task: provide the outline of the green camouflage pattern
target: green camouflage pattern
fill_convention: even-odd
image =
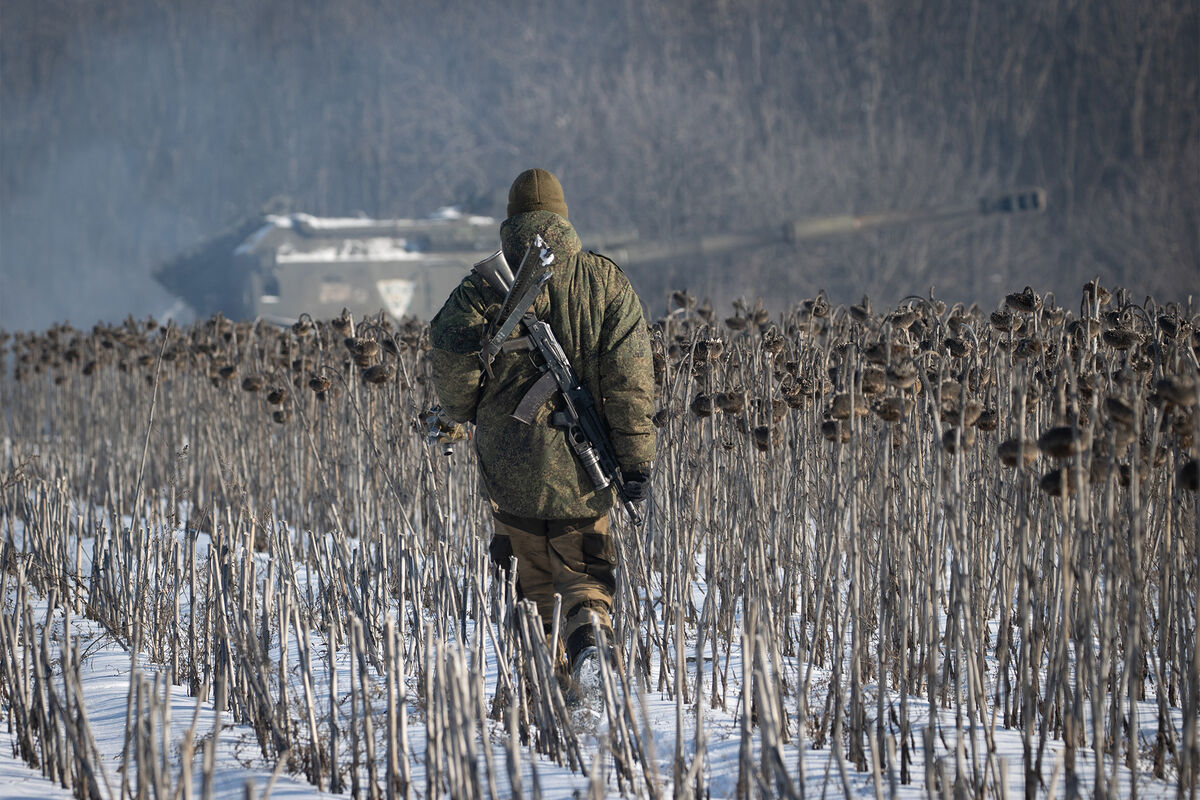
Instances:
[[[540,408],[528,426],[509,416],[541,374],[530,351],[501,352],[495,358],[492,377],[484,379],[478,353],[490,320],[498,311],[504,297],[472,272],[456,288],[431,323],[432,365],[436,389],[445,413],[455,420],[476,422],[474,441],[486,490],[498,509],[517,516],[540,519],[580,518],[604,514],[614,505],[613,489],[597,492],[568,444],[565,432],[549,424],[550,415],[563,403],[558,393]],[[606,257],[584,251],[573,227],[563,217],[543,210],[512,216],[501,225],[502,246],[515,271],[533,238],[539,234],[555,254],[551,279],[533,305],[537,318],[548,321],[583,385],[589,390],[608,425],[615,455],[625,471],[648,466],[655,458],[655,429],[650,420],[653,412],[653,368],[648,333],[638,296],[619,267]],[[523,333],[519,326],[512,339]]]

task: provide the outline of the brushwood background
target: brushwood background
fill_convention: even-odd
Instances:
[[[149,277],[155,266],[274,200],[291,210],[330,215],[423,216],[446,204],[502,217],[505,189],[519,170],[537,164],[558,172],[585,245],[591,232],[635,229],[646,238],[686,238],[724,231],[775,229],[789,218],[954,204],[1015,186],[1045,186],[1051,209],[1040,217],[939,223],[791,245],[777,242],[726,258],[628,268],[650,306],[662,307],[667,289],[685,287],[720,304],[738,296],[795,300],[825,289],[836,302],[867,295],[880,306],[913,292],[988,305],[1028,283],[1074,306],[1082,283],[1094,276],[1164,300],[1183,300],[1200,286],[1200,8],[1194,0],[867,0],[769,0],[588,3],[574,0],[498,0],[489,3],[290,0],[5,0],[0,6],[0,327],[12,330],[161,313],[172,301]]]

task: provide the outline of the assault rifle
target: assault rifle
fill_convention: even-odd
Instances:
[[[526,424],[531,424],[538,409],[557,392],[563,399],[565,408],[552,414],[550,423],[565,430],[569,444],[598,491],[613,486],[621,503],[633,524],[640,527],[644,521],[625,490],[624,480],[603,420],[589,391],[581,383],[549,324],[537,318],[531,309],[541,289],[550,278],[554,254],[538,235],[529,247],[515,278],[501,250],[474,265],[472,269],[491,286],[506,294],[505,301],[482,346],[480,356],[489,375],[496,353],[521,349],[536,350],[541,357],[542,374],[521,400],[512,416]],[[525,330],[524,336],[508,342],[509,336],[519,323]]]

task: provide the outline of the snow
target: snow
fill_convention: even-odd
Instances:
[[[71,629],[88,655],[82,675],[89,719],[110,783],[106,797],[117,797],[130,678],[151,680],[162,671],[140,656],[132,666],[130,656],[90,622],[74,620]],[[248,782],[257,796],[262,796],[276,765],[264,761],[251,728],[231,725],[222,728],[218,741],[214,796],[218,798],[243,797]],[[795,785],[803,758],[806,795],[873,797],[877,790],[870,773],[840,769],[830,750],[796,749],[794,744],[784,748],[789,779]],[[712,797],[727,797],[735,794],[741,725],[735,713],[706,708],[704,736],[708,744],[706,769]],[[171,769],[176,776],[181,768],[179,749],[194,713],[197,719],[196,741],[210,740],[216,715],[212,702],[198,702],[186,696],[183,686],[175,685],[169,688]],[[41,778],[12,756],[16,746],[11,734],[0,731],[0,798],[69,797],[70,793]],[[662,693],[639,693],[663,778],[669,780],[675,740],[675,703]],[[1007,775],[1010,797],[1022,796],[1020,731],[995,730],[995,771]],[[588,778],[537,757],[537,778],[544,797],[570,797],[587,790]],[[415,695],[408,696],[414,784],[419,797],[425,784],[423,722],[413,713]],[[327,797],[303,780],[303,776],[279,775],[271,792],[272,797]],[[920,750],[922,732],[918,726],[912,771],[917,780],[908,786],[882,787],[899,798],[925,798]],[[1059,743],[1051,743],[1046,756],[1047,774],[1053,774],[1058,795],[1066,792]],[[501,731],[492,731],[492,761],[503,796],[507,787]],[[1151,780],[1142,772],[1138,795],[1149,798],[1174,796],[1174,790],[1166,783]],[[689,708],[684,714],[684,755],[692,757],[695,713]],[[203,750],[199,747],[191,763],[195,797],[202,791]],[[1087,751],[1080,751],[1077,767],[1087,789],[1091,772]],[[590,764],[598,752],[596,739],[585,739],[584,759]],[[349,665],[345,658],[339,659],[340,686],[347,686]],[[493,657],[487,659],[489,691],[495,687],[496,668]],[[526,788],[532,784],[534,766],[525,761],[523,779]],[[1123,769],[1119,796],[1129,796],[1128,771]],[[918,720],[927,705],[910,697]],[[1152,720],[1153,706],[1147,703],[1141,719]],[[885,772],[884,783],[897,778],[894,770]],[[889,743],[894,758],[899,745],[893,737]],[[609,796],[617,796],[615,783],[609,782]],[[741,670],[737,661],[730,667],[736,676]],[[44,613],[44,603],[34,611]]]
[[[339,234],[360,229],[395,228],[399,230],[409,227],[421,225],[422,221],[411,219],[376,219],[365,217],[318,217],[302,213],[297,213],[288,218],[287,227],[294,227],[316,232],[327,232]],[[426,220],[467,220],[471,225],[489,226],[494,225],[496,221],[490,217],[475,215],[465,215],[455,207],[442,207]]]
[[[447,206],[439,209],[430,215],[430,219],[435,220],[447,219],[454,220],[467,220],[471,225],[488,226],[492,226],[496,224],[497,220],[488,216],[469,214],[464,214],[458,206]]]
[[[102,797],[118,797],[130,675],[152,679],[159,672],[140,658],[135,672],[131,670],[130,655],[93,632],[81,631],[81,642],[97,649],[88,657],[83,676],[88,716],[97,746],[103,758],[109,783]],[[251,729],[244,726],[222,728],[216,753],[218,768],[214,785],[214,796],[220,798],[243,797],[247,783],[255,786],[255,796],[262,797],[265,786],[271,781],[274,765],[263,762]],[[11,800],[27,797],[72,797],[71,792],[44,778],[13,756],[17,741],[10,732],[0,730],[0,798]],[[169,696],[171,764],[175,776],[181,767],[178,749],[195,712],[200,743],[211,737],[216,713],[211,703],[197,703],[186,695],[183,686],[171,686]],[[333,797],[327,793],[317,792],[303,777],[283,774],[277,777],[271,795],[276,798]],[[203,747],[198,747],[192,762],[194,796],[200,797],[202,789]]]
[[[267,216],[265,224],[249,236],[239,245],[235,248],[234,253],[238,255],[254,253],[264,239],[277,230],[292,228],[292,222],[289,217],[273,216]]]
[[[66,621],[61,609],[46,620],[48,604],[44,598],[31,598],[33,620],[50,626],[55,658],[63,643],[74,639],[84,656],[80,677],[90,728],[100,754],[107,783],[100,796],[119,798],[131,686],[150,681],[168,709],[167,761],[173,784],[183,770],[182,747],[190,729],[197,749],[190,761],[193,797],[202,797],[204,748],[212,741],[217,714],[211,694],[204,701],[189,697],[183,685],[165,685],[166,668],[139,654],[134,658],[96,623],[74,615]],[[809,665],[797,657],[783,657],[781,678],[790,691],[783,698],[791,739],[779,746],[788,785],[803,784],[805,796],[927,798],[923,745],[931,711],[925,698],[907,698],[914,725],[910,742],[912,783],[899,785],[900,733],[885,719],[889,765],[879,772],[878,786],[871,770],[859,772],[841,759],[841,747],[814,749],[805,725],[800,724],[795,692]],[[224,720],[216,738],[213,797],[244,798],[249,784],[255,797],[262,797],[274,777],[269,796],[280,798],[325,797],[303,778],[263,758],[253,730]],[[964,748],[955,746],[953,710],[934,710],[938,763],[952,776],[955,757],[964,759],[968,770],[985,770],[1015,798],[1025,795],[1021,731],[1003,729],[989,713],[990,725],[965,730]],[[691,702],[682,709],[682,727],[676,726],[678,707],[672,695],[634,684],[632,716],[640,733],[648,734],[662,794],[670,794],[677,747],[688,763],[696,753],[695,638],[686,647]],[[700,766],[711,797],[731,797],[737,793],[743,705],[743,652],[735,636],[727,667],[731,684],[728,709],[703,707],[704,763]],[[44,779],[14,756],[17,749],[11,723],[0,731],[0,800],[37,797],[70,798],[70,792]],[[545,798],[580,797],[589,792],[590,777],[552,762],[522,746],[522,785],[527,792],[536,783]],[[414,796],[424,796],[426,785],[425,706],[412,677],[406,682],[406,706]],[[495,650],[470,623],[459,643],[450,625],[447,656],[473,666],[481,655],[487,702],[495,694],[499,673]],[[492,775],[501,797],[511,794],[506,767],[506,734],[502,724],[491,722],[485,737],[477,737],[477,766],[481,777],[489,767],[482,748],[488,748]],[[581,736],[583,761],[590,772],[599,768],[607,778],[606,796],[619,797],[613,757],[606,747],[606,723]],[[1043,772],[1052,784],[1039,792],[1066,796],[1062,742],[1047,741]],[[309,638],[316,676],[315,696],[327,697],[329,684],[325,637],[314,631]],[[1139,797],[1175,797],[1174,782],[1153,779],[1143,764],[1137,779]],[[376,772],[382,779],[385,750],[380,737],[384,728],[386,692],[375,691]],[[808,695],[810,713],[822,704],[832,675],[813,668]],[[1156,707],[1151,697],[1139,707],[1143,753],[1153,739]],[[1080,747],[1075,766],[1086,797],[1093,781],[1092,750]],[[294,632],[288,643],[289,693],[298,698],[303,690],[295,669],[300,657]],[[352,666],[349,654],[343,647],[335,659],[339,692],[347,694]],[[867,730],[875,729],[877,686],[866,685]],[[757,726],[752,732],[753,763],[760,764],[765,739]],[[1122,765],[1118,770],[1118,796],[1131,795],[1130,772]],[[84,540],[78,574],[90,572],[93,541]],[[714,663],[703,655],[705,697],[714,679]],[[17,599],[11,586],[3,604],[10,618]],[[692,595],[702,606],[706,587],[696,581]],[[194,533],[200,555],[209,547],[208,536]],[[0,696],[0,719],[12,720],[11,711]],[[889,691],[884,698],[885,711],[901,699]],[[271,664],[279,662],[279,643],[272,641]],[[868,762],[879,758],[867,736]],[[266,575],[266,556],[260,553],[255,562]],[[1179,709],[1173,709],[1175,727],[1183,727]],[[12,530],[16,542],[22,537],[19,521]],[[186,601],[180,596],[177,607],[186,614]],[[307,572],[300,566],[297,577],[307,582]],[[348,710],[348,699],[342,701],[340,716]],[[61,666],[53,679],[62,682]],[[659,674],[657,662],[648,674]],[[130,766],[131,783],[137,768]]]
[[[343,239],[325,246],[308,249],[297,249],[285,243],[278,247],[275,254],[276,263],[283,265],[309,263],[354,262],[369,262],[419,260],[426,257],[422,253],[408,249],[406,240],[389,237],[367,237],[359,239]]]

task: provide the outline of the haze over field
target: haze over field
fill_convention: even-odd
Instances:
[[[1200,15],[1192,0],[985,3],[950,0],[869,3],[834,0],[593,4],[503,0],[485,7],[427,2],[205,2],[6,0],[0,15],[0,328],[21,329],[162,313],[174,301],[149,278],[152,268],[282,195],[291,210],[338,215],[423,216],[452,203],[501,217],[507,183],[522,168],[538,164],[557,171],[581,235],[635,228],[647,237],[688,237],[729,229],[757,229],[804,216],[952,204],[1016,186],[1045,186],[1051,209],[1037,218],[944,223],[802,244],[765,246],[736,259],[629,269],[641,293],[659,311],[668,288],[685,287],[720,304],[740,295],[796,300],[825,288],[835,301],[857,301],[864,292],[884,306],[913,291],[993,305],[1026,283],[1071,299],[1091,276],[1163,300],[1184,299],[1200,282]]]

